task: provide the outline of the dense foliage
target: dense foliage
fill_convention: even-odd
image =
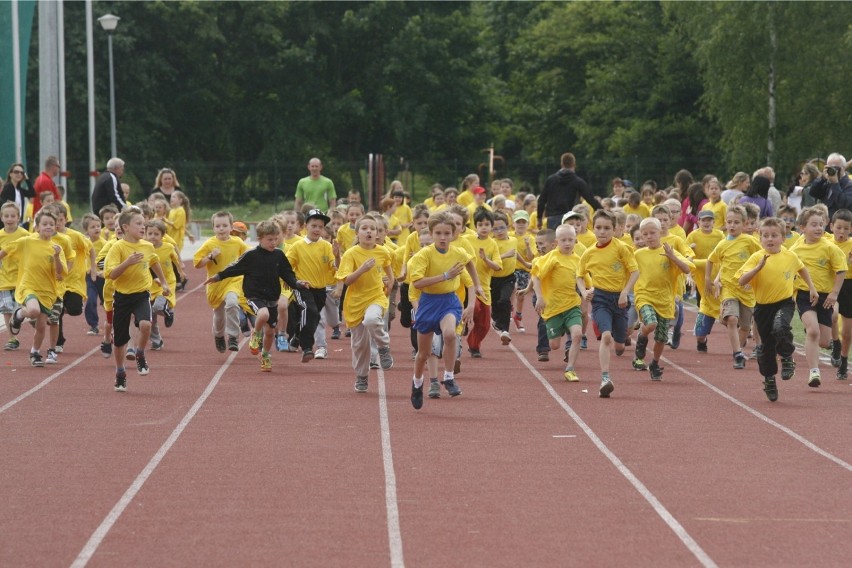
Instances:
[[[565,150],[577,154],[580,169],[599,193],[613,175],[666,184],[680,167],[721,176],[773,163],[785,179],[802,159],[848,149],[852,63],[846,56],[852,43],[852,4],[819,2],[230,2],[96,2],[95,17],[110,11],[122,18],[114,38],[118,147],[136,184],[151,187],[157,167],[174,166],[196,199],[210,204],[291,196],[310,156],[320,156],[341,189],[362,187],[366,155],[383,153],[390,177],[402,170],[416,173],[418,186],[434,180],[452,184],[487,160],[481,150],[492,145],[503,158],[498,173],[537,188]],[[86,58],[84,2],[65,2],[69,166],[77,176],[71,189],[83,196],[87,190]],[[98,155],[102,167],[109,148],[106,37],[99,28],[96,32]],[[29,148],[37,148],[37,81],[30,81],[28,110]],[[770,70],[774,73],[776,127],[769,128]],[[37,49],[32,49],[30,77],[37,77]]]

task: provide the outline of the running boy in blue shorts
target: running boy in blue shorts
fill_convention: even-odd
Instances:
[[[411,285],[422,291],[412,327],[418,332],[418,352],[416,357],[411,397],[411,402],[416,410],[423,406],[423,374],[431,348],[433,333],[443,334],[445,368],[443,384],[451,396],[459,396],[461,391],[455,383],[453,370],[456,356],[456,328],[462,319],[462,306],[455,292],[460,284],[460,275],[465,268],[473,279],[475,293],[482,296],[483,292],[472,258],[463,248],[451,246],[456,230],[456,226],[450,214],[442,212],[430,217],[428,224],[434,243],[421,249],[408,263],[408,271],[411,276]]]

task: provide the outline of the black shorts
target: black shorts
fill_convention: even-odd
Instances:
[[[266,308],[269,314],[267,322],[268,326],[274,329],[277,325],[278,315],[278,304],[277,300],[267,300],[255,298],[247,298],[247,304],[253,312],[253,315],[257,316],[260,310]]]
[[[817,304],[814,306],[811,305],[810,300],[809,291],[805,290],[799,290],[796,296],[796,304],[800,317],[806,312],[811,311],[815,311],[817,316],[817,320],[820,325],[831,327],[833,310],[824,307],[824,303],[828,295],[827,293],[819,293]]]
[[[129,294],[123,294],[118,292],[114,292],[113,308],[113,333],[115,346],[119,347],[127,344],[130,340],[129,328],[131,319],[133,317],[138,328],[140,321],[151,321],[152,317],[150,299],[150,295],[148,291]]]
[[[837,303],[839,314],[845,318],[852,318],[852,279],[845,279],[840,291]]]

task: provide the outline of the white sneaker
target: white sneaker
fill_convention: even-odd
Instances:
[[[510,334],[506,331],[502,331],[500,334],[500,338],[503,345],[507,345],[511,342],[511,338]]]
[[[318,347],[320,348],[317,348],[314,354],[314,358],[317,359],[327,359],[327,348],[323,347]]]
[[[55,364],[58,362],[58,358],[57,353],[54,349],[48,349],[46,358],[45,362],[49,364]]]

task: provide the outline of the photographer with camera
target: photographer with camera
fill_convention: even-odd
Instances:
[[[810,191],[810,196],[824,203],[829,208],[829,218],[832,218],[835,212],[841,209],[852,209],[852,184],[846,172],[846,158],[838,153],[833,153],[826,159],[826,165],[820,177],[813,182]]]

